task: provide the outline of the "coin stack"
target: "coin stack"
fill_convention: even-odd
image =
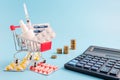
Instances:
[[[51,58],[52,59],[56,59],[58,57],[56,55],[52,55]]]
[[[62,54],[62,48],[57,48],[57,54]]]
[[[71,41],[71,49],[74,50],[76,49],[76,41],[77,40],[73,39]]]
[[[64,54],[68,54],[69,52],[69,47],[68,46],[64,46]]]

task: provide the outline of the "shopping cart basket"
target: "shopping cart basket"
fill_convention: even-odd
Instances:
[[[43,59],[45,63],[45,60],[40,53],[51,49],[52,43],[51,41],[40,43],[39,41],[29,40],[22,37],[18,34],[17,35],[16,29],[21,27],[19,26],[17,26],[11,25],[10,28],[13,33],[13,38],[15,46],[16,53],[14,54],[15,62],[13,62],[9,65],[7,66],[5,70],[10,71],[22,71],[26,69],[26,67],[31,63],[29,62],[38,61],[39,59]],[[26,55],[26,58],[25,56],[21,62],[20,64],[19,61],[17,57],[16,56],[17,54],[23,52],[24,51],[29,53]]]
[[[14,38],[15,47],[16,51],[20,52],[19,51],[29,51],[29,52],[43,52],[51,49],[51,46],[52,46],[52,42],[50,41],[49,42],[43,42],[43,43],[40,43],[39,41],[28,40],[28,39],[25,39],[21,37],[19,35],[17,35],[15,30],[16,30],[16,28],[20,28],[20,26],[14,26],[14,25],[11,25],[10,28],[13,33],[13,38]],[[38,44],[39,44],[39,45]],[[39,47],[38,47],[39,46]]]

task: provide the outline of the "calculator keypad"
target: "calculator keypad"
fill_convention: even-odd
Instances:
[[[120,61],[108,58],[101,57],[89,55],[87,54],[83,54],[79,56],[69,62],[68,61],[68,65],[69,65],[83,69],[88,70],[95,72],[100,72],[98,73],[106,74],[112,76],[117,76],[120,72]]]

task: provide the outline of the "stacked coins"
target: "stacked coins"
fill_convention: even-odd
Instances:
[[[56,55],[52,55],[51,58],[52,59],[56,59],[58,57]]]
[[[76,41],[77,40],[73,39],[71,41],[71,49],[74,50],[76,49]]]
[[[64,54],[68,54],[69,52],[69,47],[68,46],[64,46]]]
[[[57,52],[58,54],[62,54],[62,48],[57,48]]]

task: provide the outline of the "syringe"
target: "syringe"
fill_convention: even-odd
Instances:
[[[25,2],[24,4],[24,10],[26,18],[27,24],[25,25],[29,28],[27,29],[33,29],[33,27],[32,27],[30,19],[28,13],[27,8]]]

